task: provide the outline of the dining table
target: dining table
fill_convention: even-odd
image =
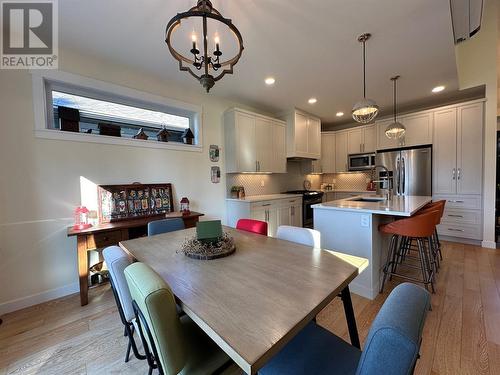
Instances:
[[[247,374],[255,374],[322,310],[335,298],[340,297],[343,302],[351,344],[361,348],[348,284],[368,265],[366,259],[343,254],[337,251],[316,248],[223,226],[223,231],[235,240],[236,252],[226,257],[208,260],[194,259],[186,256],[181,250],[184,242],[196,236],[196,228],[188,229],[123,241],[118,244],[138,261],[145,263],[161,276],[170,287],[184,312]]]

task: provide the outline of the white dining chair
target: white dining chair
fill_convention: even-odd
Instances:
[[[320,232],[314,229],[304,228],[292,226],[283,225],[278,227],[276,238],[280,239],[316,248],[321,248],[321,239]]]

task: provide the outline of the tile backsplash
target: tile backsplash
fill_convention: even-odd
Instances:
[[[306,179],[311,180],[311,189],[319,189],[321,182],[321,175],[312,175],[303,173],[300,162],[292,161],[287,161],[287,174],[227,174],[226,178],[227,196],[230,196],[230,190],[232,186],[244,186],[246,196],[255,195],[260,195],[281,193],[288,190],[298,190],[303,189],[303,184]]]
[[[299,190],[303,189],[303,184],[306,179],[311,181],[311,189],[316,190],[320,189],[321,183],[335,183],[335,189],[342,190],[362,191],[367,189],[367,179],[372,178],[372,172],[368,172],[342,173],[317,175],[304,173],[303,166],[300,161],[287,161],[287,174],[227,174],[226,179],[227,196],[230,196],[230,190],[232,186],[244,186],[246,196],[273,194],[280,193],[290,190]]]
[[[356,172],[328,174],[323,174],[321,183],[334,184],[334,189],[341,190],[351,190],[353,191],[366,190],[368,181],[372,178],[372,174],[371,170],[366,172]]]

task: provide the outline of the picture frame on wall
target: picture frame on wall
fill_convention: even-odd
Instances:
[[[219,183],[220,181],[220,175],[221,177],[220,171],[220,167],[216,166],[212,166],[214,167],[211,167],[211,182],[214,183]]]
[[[210,145],[209,148],[209,157],[211,162],[218,162],[219,160],[220,154],[220,150],[218,145]]]

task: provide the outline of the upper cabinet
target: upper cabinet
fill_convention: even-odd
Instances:
[[[298,110],[295,110],[286,116],[286,121],[287,125],[286,132],[286,143],[287,157],[290,158],[297,157],[315,159],[320,159],[321,155],[321,123],[319,119],[309,114]]]
[[[335,164],[336,157],[335,138],[336,137],[335,133],[330,133],[326,132],[321,134],[321,151],[322,149],[321,158],[321,173],[336,173]]]
[[[348,169],[347,161],[348,161],[347,157],[348,153],[348,131],[339,131],[335,133],[335,170],[338,174],[338,172],[346,172]]]
[[[433,169],[433,194],[482,194],[482,170],[483,114],[483,103],[472,103],[442,109],[435,112],[434,117]]]
[[[282,121],[239,109],[231,109],[224,114],[225,149],[227,173],[257,172],[286,173],[285,128],[285,123]]]
[[[376,121],[376,126],[378,149],[385,149],[401,147],[423,145],[432,143],[433,115],[433,111],[426,111],[417,113],[405,115],[398,117],[398,121],[402,123],[406,128],[405,136],[400,139],[390,139],[385,135],[385,131],[388,125],[393,122],[393,118]]]
[[[359,126],[350,130],[348,130],[347,137],[348,146],[347,147],[348,154],[366,153],[371,152],[375,152],[376,146],[375,125],[369,125],[367,126]]]

